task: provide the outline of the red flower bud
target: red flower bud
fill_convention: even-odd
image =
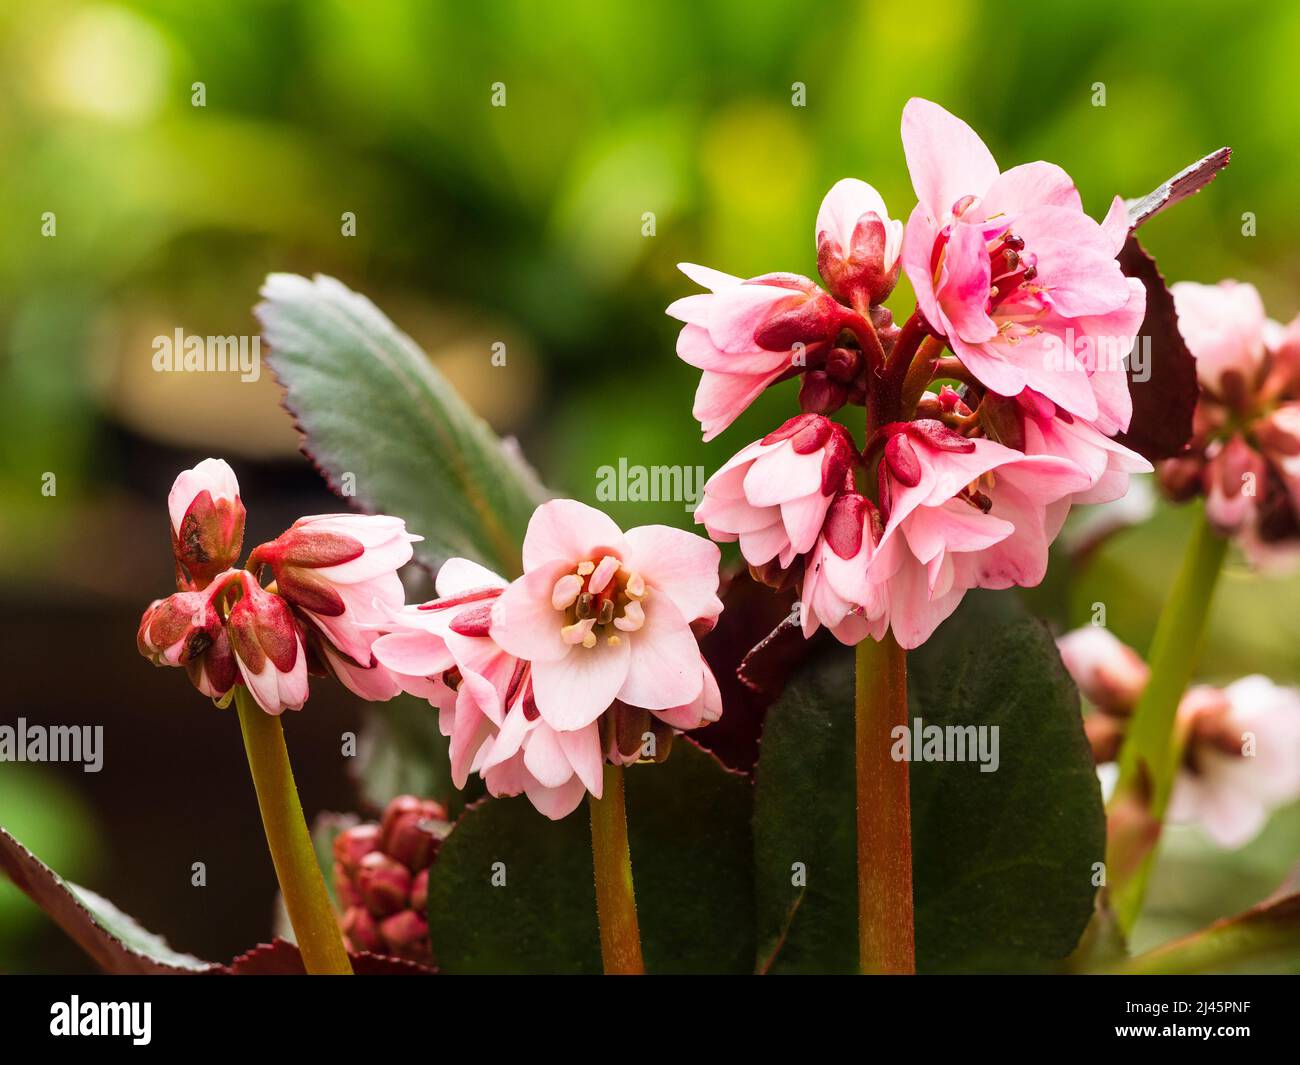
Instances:
[[[242,545],[245,515],[235,474],[224,461],[210,458],[179,474],[168,497],[172,545],[177,568],[178,586],[184,589],[203,589],[219,574],[229,569],[237,562]]]
[[[413,910],[404,910],[379,922],[379,932],[389,953],[401,958],[414,961],[427,960],[430,952],[427,919]]]
[[[407,905],[413,875],[404,865],[383,853],[376,851],[364,856],[359,864],[357,879],[357,885],[365,905],[370,912],[377,917],[389,916]]]
[[[379,927],[374,918],[363,907],[356,906],[347,908],[340,923],[341,930],[353,950],[378,953],[384,950],[384,942],[380,934]]]

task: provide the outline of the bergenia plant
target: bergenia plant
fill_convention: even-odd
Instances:
[[[850,176],[808,207],[817,278],[780,270],[747,278],[683,263],[694,290],[671,302],[680,359],[701,372],[692,410],[707,442],[719,437],[769,388],[790,399],[789,417],[719,461],[693,514],[702,534],[657,524],[623,528],[600,509],[548,493],[513,443],[496,439],[416,346],[367,300],[331,278],[271,275],[255,313],[306,454],[358,512],[305,517],[241,559],[245,511],[233,469],[213,458],[179,474],[168,500],[177,591],[144,611],[137,646],[155,664],[180,668],[219,709],[234,703],[292,936],[223,966],[128,947],[31,853],[0,833],[0,863],[104,964],[125,971],[688,972],[1167,971],[1231,961],[1264,923],[1294,937],[1295,896],[1143,955],[1126,954],[1165,819],[1201,824],[1225,848],[1245,844],[1275,807],[1300,795],[1300,699],[1261,676],[1189,688],[1195,652],[1230,538],[1261,566],[1278,564],[1300,541],[1300,332],[1271,322],[1250,285],[1167,285],[1133,230],[1207,184],[1229,159],[1222,148],[1136,201],[1117,197],[1094,219],[1065,169],[1041,160],[1002,167],[970,126],[934,103],[914,98],[902,112],[902,152],[917,201],[893,212],[873,186]],[[1134,476],[1152,473],[1172,499],[1206,502],[1146,660],[1100,626],[1053,638],[1013,591],[1043,582],[1073,507],[1123,499]],[[305,824],[280,722],[311,730],[311,685],[330,677],[370,704],[358,765],[359,812]]]

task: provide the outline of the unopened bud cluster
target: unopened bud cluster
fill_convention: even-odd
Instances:
[[[399,690],[389,674],[376,665],[369,649],[377,634],[369,627],[383,617],[383,606],[401,605],[404,595],[396,570],[411,558],[410,536],[399,518],[343,514],[302,518],[278,538],[254,549],[244,569],[235,568],[241,553],[246,514],[233,470],[224,461],[208,458],[178,476],[168,497],[177,592],[145,609],[137,634],[138,651],[159,666],[183,667],[197,689],[223,706],[228,702],[237,683],[244,683],[262,709],[271,714],[302,707],[308,695],[308,674],[332,675],[365,699],[388,699]],[[275,583],[264,588],[258,576],[268,570]]]
[[[368,823],[345,829],[334,838],[333,882],[340,913],[340,926],[351,950],[389,955],[426,965],[433,965],[426,912],[429,869],[450,827],[445,807],[435,801],[409,796],[397,796],[386,808],[380,823]]]

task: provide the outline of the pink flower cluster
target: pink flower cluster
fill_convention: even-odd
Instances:
[[[1259,833],[1273,810],[1300,797],[1300,690],[1278,686],[1264,676],[1252,675],[1220,688],[1200,684],[1186,691],[1179,706],[1176,725],[1183,747],[1183,759],[1172,791],[1168,816],[1173,823],[1199,823],[1218,845],[1233,848],[1244,845]],[[1084,723],[1104,785],[1112,787],[1118,771],[1115,765],[1131,715],[1147,683],[1148,669],[1139,656],[1103,627],[1087,626],[1064,635],[1057,643],[1065,664],[1092,710]]]
[[[140,653],[160,666],[183,666],[199,691],[226,706],[236,683],[243,683],[268,714],[301,708],[308,696],[308,673],[330,674],[363,699],[382,702],[405,690],[437,707],[457,787],[478,771],[493,795],[525,795],[545,815],[559,819],[574,810],[586,793],[602,796],[604,764],[666,758],[675,733],[719,719],[722,709],[718,685],[701,654],[697,638],[712,628],[721,612],[717,546],[699,536],[660,525],[623,531],[601,512],[572,500],[553,500],[535,510],[523,546],[523,576],[511,583],[470,560],[452,559],[440,567],[434,602],[407,606],[397,570],[411,558],[413,537],[399,518],[342,514],[307,517],[251,552],[245,569],[232,568],[241,551],[245,513],[234,474],[224,461],[208,459],[178,477],[169,499],[178,593],[148,606],[137,633]],[[265,588],[257,576],[266,570],[274,581]]]
[[[523,546],[523,575],[511,583],[468,559],[449,559],[436,575],[437,600],[391,610],[371,650],[404,690],[424,698],[438,709],[441,731],[449,737],[453,783],[463,788],[470,773],[479,772],[493,796],[525,794],[539,811],[555,820],[573,811],[586,793],[603,795],[603,766],[666,756],[674,730],[691,729],[719,718],[722,709],[717,683],[699,651],[698,636],[712,628],[723,606],[717,596],[719,549],[698,536],[661,525],[623,531],[602,512],[570,499],[540,505],[531,519]]]
[[[1160,464],[1160,484],[1176,501],[1204,495],[1207,517],[1220,533],[1237,537],[1250,559],[1260,566],[1274,567],[1293,563],[1300,558],[1300,315],[1285,327],[1267,318],[1259,292],[1250,285],[1226,280],[1214,286],[1182,281],[1172,286],[1181,332],[1196,361],[1201,392],[1194,418],[1194,436],[1186,454]]]
[[[227,462],[209,457],[177,477],[168,499],[178,592],[151,604],[144,612],[136,639],[140,653],[159,666],[183,666],[197,690],[225,705],[237,683],[243,683],[266,713],[300,709],[309,695],[308,674],[331,674],[364,699],[390,699],[399,689],[387,671],[377,667],[371,651],[385,607],[398,608],[405,597],[396,571],[411,558],[413,540],[400,518],[346,514],[302,518],[278,538],[254,549],[244,570],[234,568],[242,548],[245,514],[236,477]],[[263,587],[256,573],[266,567],[275,578],[274,588]]]
[[[1069,175],[1053,164],[1037,161],[1003,171],[969,126],[934,104],[914,98],[903,111],[902,142],[918,201],[905,226],[890,218],[879,194],[863,181],[841,181],[827,194],[817,218],[817,261],[826,289],[802,275],[768,274],[744,280],[688,264],[682,272],[710,291],[676,301],[667,312],[682,321],[678,356],[703,371],[694,410],[708,440],[723,430],[770,384],[801,375],[800,414],[734,456],[708,481],[696,518],[717,542],[736,542],[755,575],[775,585],[799,584],[803,627],[808,636],[823,624],[846,644],[891,632],[907,649],[923,643],[970,589],[1036,584],[1044,575],[1049,547],[1073,503],[1112,501],[1127,492],[1129,475],[1152,466],[1112,438],[1128,427],[1132,412],[1125,361],[1145,314],[1145,289],[1122,273],[1116,259],[1130,228],[1119,197],[1101,224],[1087,217]],[[881,305],[902,269],[916,293],[916,309],[900,329]],[[868,436],[863,446],[829,416],[847,403],[868,408]]]

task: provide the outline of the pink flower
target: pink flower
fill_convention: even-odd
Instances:
[[[240,500],[238,483],[233,471],[224,460],[208,458],[177,476],[168,498],[172,545],[177,568],[178,585],[184,589],[202,589],[215,577],[235,564],[241,550],[245,519],[245,510]]]
[[[1087,489],[1072,496],[1071,503],[1090,504],[1111,502],[1127,495],[1131,473],[1151,473],[1154,468],[1148,460],[1100,431],[1095,424],[1071,415],[1043,396],[1027,389],[1016,398],[1022,420],[1021,439],[1015,442],[1028,455],[1052,455],[1072,461],[1087,474],[1089,483]]]
[[[897,282],[904,224],[889,217],[883,198],[870,184],[848,177],[836,183],[823,199],[816,222],[818,264],[819,272],[836,298],[851,306],[875,305],[887,298]]]
[[[807,639],[823,624],[844,644],[854,645],[868,636],[880,640],[888,623],[885,588],[868,579],[870,563],[883,530],[878,510],[861,494],[846,491],[835,498],[828,511],[822,531],[804,563],[801,597],[801,626]]]
[[[258,704],[267,713],[278,715],[285,709],[301,709],[308,696],[307,655],[291,609],[285,600],[261,587],[250,572],[240,571],[237,579],[243,594],[228,613],[228,631],[241,677]]]
[[[985,145],[969,126],[932,102],[912,98],[903,111],[902,134],[908,166],[919,202],[907,223],[901,260],[928,324],[947,340],[968,370],[994,392],[1011,397],[1030,387],[1074,415],[1101,423],[1106,435],[1126,427],[1131,413],[1123,363],[1145,314],[1145,290],[1139,281],[1124,276],[1115,260],[1129,230],[1122,200],[1117,198],[1101,226],[1085,215],[1074,183],[1061,168],[1045,162],[1028,163],[1001,173]]]
[[[1281,687],[1256,674],[1239,680],[1221,690],[1202,686],[1188,691],[1178,709],[1179,726],[1187,736],[1184,765],[1176,778],[1168,815],[1174,822],[1199,822],[1221,847],[1242,847],[1260,832],[1273,809],[1300,797],[1300,691]]]
[[[782,427],[741,450],[710,478],[694,517],[718,543],[739,540],[741,553],[749,564],[759,568],[775,558],[783,569],[814,546],[833,497],[846,487],[852,488],[851,476],[856,450],[846,429],[821,415],[803,414],[789,420]]]
[[[383,515],[336,514],[301,518],[276,540],[258,546],[250,557],[249,566],[268,565],[274,574],[277,592],[306,616],[341,653],[363,668],[370,666],[373,635],[365,630],[387,619],[385,608],[396,608],[402,605],[405,593],[396,571],[412,557],[411,543],[421,539],[408,533],[402,519]]]
[[[530,521],[523,548],[524,575],[507,587],[493,607],[490,636],[505,652],[530,662],[533,695],[541,718],[559,732],[573,731],[591,724],[616,700],[653,711],[677,708],[698,698],[705,680],[693,623],[710,625],[722,609],[717,595],[719,552],[714,543],[666,526],[646,526],[623,532],[603,513],[573,500],[555,500],[538,507]]]
[[[798,372],[809,356],[828,346],[835,338],[844,309],[810,279],[790,274],[770,274],[746,280],[692,264],[680,264],[681,271],[710,292],[681,298],[668,307],[667,314],[685,323],[678,340],[677,353],[685,362],[703,371],[692,412],[703,428],[705,441],[710,440],[730,425],[766,387],[791,371]]]
[[[1126,714],[1134,708],[1148,680],[1149,670],[1139,655],[1105,628],[1097,625],[1087,625],[1068,633],[1057,640],[1057,646],[1065,666],[1084,697],[1095,706],[1112,714]]]
[[[1191,282],[1178,282],[1171,286],[1180,331],[1197,363],[1197,373],[1202,387],[1227,400],[1240,399],[1248,390],[1252,392],[1265,363],[1267,319],[1261,298],[1253,285],[1227,280],[1213,286]]]
[[[506,714],[501,727],[484,745],[481,772],[489,792],[495,796],[525,794],[536,809],[555,821],[573,812],[588,790],[597,799],[603,794],[603,763],[599,724],[593,721],[577,729],[561,731],[553,728],[539,715],[529,677]]]
[[[987,439],[966,439],[935,421],[922,420],[885,427],[886,443],[879,469],[881,509],[886,525],[871,560],[869,578],[883,587],[892,630],[901,645],[909,650],[924,642],[942,620],[951,615],[967,589],[1036,585],[1045,576],[1048,548],[1064,521],[1071,495],[1088,487],[1088,475],[1071,461],[1050,456],[1028,456]]]
[[[436,588],[439,598],[425,604],[387,611],[386,632],[376,639],[371,649],[378,663],[389,670],[403,690],[426,699],[438,709],[441,734],[450,737],[450,755],[453,783],[463,789],[471,772],[478,770],[482,745],[503,723],[506,704],[515,698],[522,679],[522,663],[501,649],[489,634],[491,606],[508,585],[502,578],[472,561],[455,558],[443,564],[437,576]]]

